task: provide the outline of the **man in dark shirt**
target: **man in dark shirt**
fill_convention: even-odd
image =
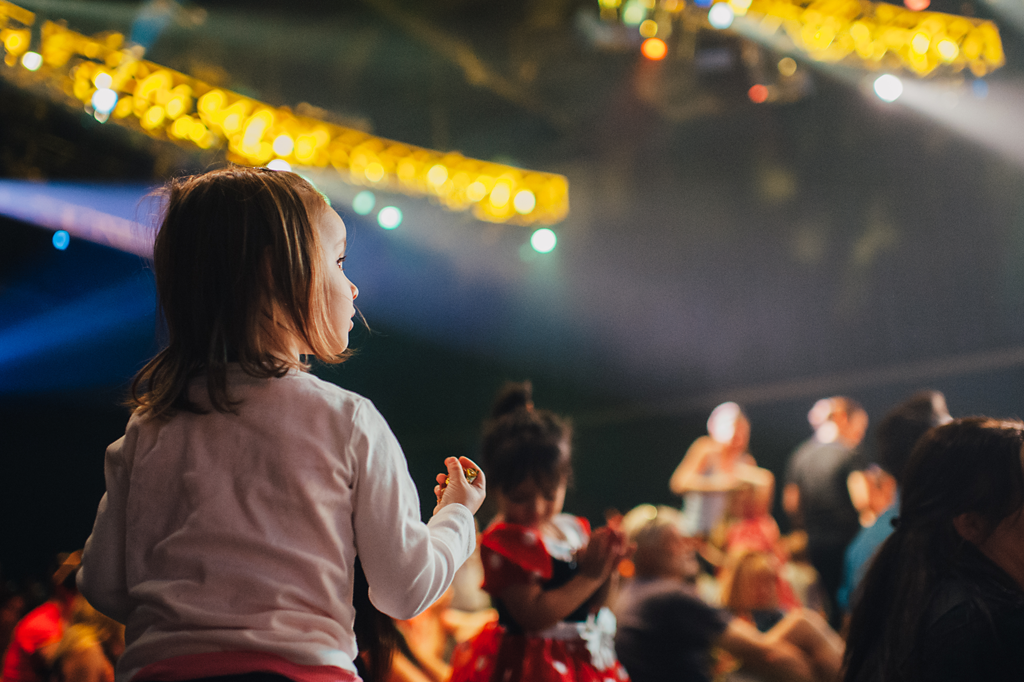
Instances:
[[[783,495],[783,507],[795,524],[806,531],[808,540],[807,550],[811,563],[818,572],[824,589],[831,622],[835,627],[841,618],[836,602],[836,594],[841,582],[845,549],[860,529],[859,510],[867,501],[851,499],[850,475],[867,467],[858,447],[867,429],[868,416],[860,404],[849,398],[838,396],[819,401],[807,417],[816,430],[815,435],[796,450],[789,463]]]
[[[801,610],[790,614],[767,633],[761,633],[752,625],[724,611],[710,607],[697,596],[690,582],[697,571],[693,540],[682,535],[682,515],[673,508],[642,505],[626,515],[622,525],[637,548],[634,558],[636,577],[624,586],[616,601],[617,631],[615,641],[617,654],[634,682],[701,682],[712,679],[713,650],[716,646],[742,662],[744,669],[770,680],[797,682],[836,678],[841,662],[843,641],[815,614]]]

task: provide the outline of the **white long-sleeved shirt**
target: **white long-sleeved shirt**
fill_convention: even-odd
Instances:
[[[117,680],[125,682],[147,665],[177,656],[224,651],[258,651],[277,655],[299,665],[333,665],[352,671],[357,650],[353,629],[353,563],[358,553],[369,583],[371,600],[383,613],[405,620],[424,610],[445,592],[458,568],[475,548],[473,514],[462,504],[445,505],[426,525],[420,519],[419,499],[400,447],[381,415],[367,399],[299,371],[277,379],[256,379],[234,366],[229,371],[230,397],[241,400],[237,414],[180,412],[168,420],[131,417],[125,435],[106,450],[106,487],[91,535],[86,544],[78,580],[81,591],[95,608],[126,625],[126,648],[118,664]],[[201,404],[207,404],[204,380],[198,380],[190,394]]]

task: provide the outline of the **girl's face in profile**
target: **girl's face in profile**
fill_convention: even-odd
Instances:
[[[562,511],[566,490],[566,481],[561,481],[550,491],[541,486],[531,476],[510,491],[498,491],[499,505],[506,522],[531,527],[540,527],[551,521],[554,516]]]
[[[323,256],[327,261],[324,265],[329,288],[329,317],[332,325],[344,342],[344,347],[335,351],[339,353],[347,348],[349,331],[353,328],[353,317],[355,313],[354,301],[358,295],[358,288],[348,279],[344,269],[344,263],[347,245],[347,234],[346,227],[340,216],[331,208],[325,207],[314,221],[315,226],[319,229],[323,251]]]

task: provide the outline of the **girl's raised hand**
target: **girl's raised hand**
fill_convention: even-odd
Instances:
[[[470,509],[471,513],[475,514],[483,502],[486,496],[486,478],[482,469],[470,459],[465,457],[458,458],[450,457],[444,461],[449,472],[437,475],[434,491],[438,501],[433,513],[436,514],[441,508],[450,504],[461,504]],[[465,468],[472,468],[478,472],[475,480],[471,483],[466,479]]]
[[[623,531],[606,527],[599,528],[593,532],[587,546],[578,552],[576,559],[581,572],[591,578],[606,579],[617,565],[619,561],[630,554],[630,547]]]

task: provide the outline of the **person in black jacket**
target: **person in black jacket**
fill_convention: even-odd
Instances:
[[[885,541],[872,563],[854,603],[844,663],[846,682],[1007,682],[1024,680],[1024,539],[1024,423],[976,417],[953,421],[928,431],[917,444],[907,466],[895,532]]]

